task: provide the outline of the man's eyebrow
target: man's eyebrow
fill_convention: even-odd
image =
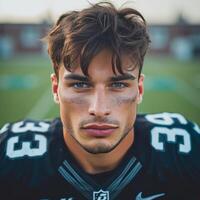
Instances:
[[[110,81],[115,81],[130,80],[134,80],[137,78],[131,74],[125,73],[125,74],[114,76],[110,78]]]
[[[89,81],[89,78],[86,76],[84,76],[76,74],[68,74],[64,76],[64,79],[67,80],[75,80],[87,82]]]

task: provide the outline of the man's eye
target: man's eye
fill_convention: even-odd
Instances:
[[[115,82],[111,83],[111,86],[110,87],[115,89],[119,89],[124,88],[128,86],[128,84],[123,82]]]
[[[77,89],[83,89],[91,87],[90,86],[90,84],[85,82],[77,82],[72,84],[71,85],[71,86]]]

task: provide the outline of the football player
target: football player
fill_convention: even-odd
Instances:
[[[60,117],[50,121],[38,121],[26,120],[4,125],[0,133],[0,191],[1,199],[72,200],[149,200],[157,199],[180,200],[186,199],[191,200],[200,199],[200,130],[197,124],[191,122],[181,115],[176,113],[137,114],[137,106],[141,102],[144,90],[143,82],[144,78],[142,71],[143,60],[150,41],[147,31],[145,19],[138,11],[131,8],[116,9],[111,3],[98,3],[80,11],[72,11],[61,16],[46,37],[48,45],[48,52],[52,61],[55,72],[51,77],[53,97],[60,109]]]

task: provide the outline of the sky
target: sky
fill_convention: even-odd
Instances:
[[[88,6],[89,5],[88,1],[92,3],[99,2],[99,0],[0,0],[0,22],[24,22],[22,23],[31,22],[39,22],[43,19],[49,14],[55,20],[63,13],[70,10],[79,10]],[[121,6],[123,3],[127,2],[127,6],[133,7],[137,9],[142,13],[149,23],[164,23],[166,24],[173,23],[176,21],[178,14],[182,14],[190,23],[200,24],[200,0],[111,0],[117,7]]]

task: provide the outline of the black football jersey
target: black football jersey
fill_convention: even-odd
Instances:
[[[135,122],[134,129],[135,138],[133,144],[120,163],[114,170],[98,174],[92,175],[85,172],[73,157],[64,142],[63,135],[62,124],[59,118],[52,121],[39,121],[27,120],[5,125],[0,132],[0,199],[5,200],[9,199],[16,200],[101,200],[181,200],[185,199],[190,200],[200,200],[200,130],[197,124],[187,121],[182,115],[175,113],[159,113],[157,114],[138,114]]]

